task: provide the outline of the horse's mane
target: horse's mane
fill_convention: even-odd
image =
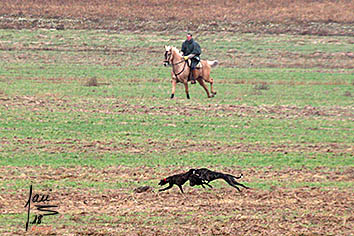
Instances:
[[[183,55],[180,53],[180,52],[176,47],[172,46],[171,47],[172,51],[173,50],[181,56]]]

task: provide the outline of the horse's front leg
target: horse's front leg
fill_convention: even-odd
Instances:
[[[177,83],[175,79],[172,79],[172,88],[171,99],[175,98],[174,97],[175,92],[176,88],[176,83]]]
[[[188,82],[186,79],[184,82],[185,90],[187,97],[187,99],[190,99],[188,86]]]

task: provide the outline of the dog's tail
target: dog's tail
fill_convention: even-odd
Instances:
[[[236,176],[230,175],[232,177],[236,179],[240,179],[244,176],[243,175],[241,172],[240,176]]]
[[[207,63],[212,67],[216,67],[219,63],[217,60],[211,61],[207,60]]]

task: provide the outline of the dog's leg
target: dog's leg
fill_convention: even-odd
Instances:
[[[236,186],[238,185],[245,188],[246,189],[250,189],[250,188],[242,184],[237,182],[238,181],[233,180],[233,182],[231,186],[235,187],[236,188],[240,191],[240,189]]]
[[[206,182],[208,181],[203,180],[202,183],[203,184],[207,185],[208,187],[213,188],[209,183],[211,181]]]
[[[242,178],[243,175],[242,174],[238,177],[232,176],[231,175],[230,180],[233,184],[234,185],[238,185],[245,188],[245,189],[249,189],[250,188],[236,181],[235,179],[239,179]]]
[[[235,184],[236,186],[236,184],[245,188],[246,189],[250,189],[250,188],[242,184],[235,181],[234,185]]]
[[[184,192],[181,185],[178,185],[178,186],[183,194],[184,194]]]
[[[231,184],[230,185],[235,188],[240,192],[242,191],[235,185]]]
[[[203,183],[202,186],[204,188],[205,188],[204,185],[206,185],[211,188],[214,188],[212,186],[207,183]]]
[[[240,192],[242,191],[236,186],[237,185],[233,182],[235,181],[235,182],[237,181],[233,180],[233,178],[226,175],[222,178],[229,184],[229,185],[235,188]]]
[[[170,184],[169,186],[163,189],[160,189],[159,192],[167,190],[173,187],[173,184]]]

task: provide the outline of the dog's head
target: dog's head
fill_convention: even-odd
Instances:
[[[160,186],[164,185],[168,183],[167,178],[163,178],[165,179],[162,179],[159,183]]]

